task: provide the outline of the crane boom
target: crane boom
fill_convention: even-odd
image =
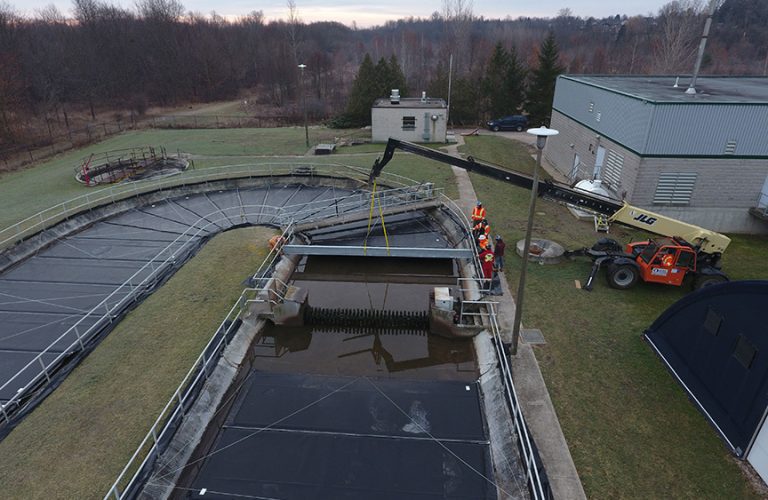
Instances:
[[[538,196],[565,204],[573,205],[591,212],[608,216],[610,222],[614,222],[665,236],[682,238],[696,247],[699,251],[709,254],[721,254],[727,247],[730,242],[729,238],[721,234],[659,214],[647,211],[628,204],[576,189],[561,183],[548,180],[538,184]],[[390,138],[387,143],[383,156],[375,161],[369,176],[369,184],[373,183],[374,179],[379,176],[384,167],[393,157],[397,149],[451,165],[527,189],[533,189],[533,177],[519,172],[515,172],[468,157],[464,159],[409,142]]]

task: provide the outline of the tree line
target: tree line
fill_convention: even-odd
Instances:
[[[508,51],[501,42],[497,42],[482,74],[478,76],[462,76],[451,82],[443,66],[439,66],[433,78],[427,85],[428,95],[450,99],[451,106],[449,120],[455,124],[476,124],[481,117],[497,117],[526,112],[532,125],[548,124],[556,77],[565,70],[559,63],[559,54],[554,34],[550,32],[542,44],[538,54],[537,66],[531,70],[520,60],[513,45]],[[376,99],[388,96],[393,89],[398,89],[401,97],[407,97],[409,93],[405,77],[395,55],[388,61],[382,58],[376,66],[367,53],[352,84],[346,111],[331,121],[333,126],[346,127],[369,125],[371,121],[371,107]]]
[[[0,1],[0,147],[43,140],[76,120],[93,120],[100,111],[111,110],[119,120],[123,114],[140,115],[151,106],[167,106],[236,98],[244,89],[256,98],[260,113],[299,114],[298,91],[305,87],[309,114],[314,121],[326,119],[345,109],[353,116],[363,108],[352,106],[359,93],[354,84],[355,76],[371,70],[378,74],[398,68],[392,82],[418,96],[424,89],[433,97],[447,97],[448,65],[452,59],[452,118],[462,123],[479,123],[497,110],[524,109],[539,120],[548,113],[535,108],[537,101],[547,106],[546,97],[538,96],[537,72],[549,33],[558,49],[554,63],[567,73],[623,74],[690,74],[705,16],[701,1],[675,0],[653,16],[581,18],[564,9],[553,19],[527,18],[496,20],[473,16],[470,4],[462,0],[444,0],[444,9],[425,19],[404,19],[369,29],[357,29],[333,22],[303,23],[294,0],[290,0],[287,19],[268,22],[258,10],[234,20],[188,12],[178,0],[138,0],[134,9],[121,8],[107,0],[74,0],[71,19],[50,6],[27,18],[16,14],[11,6]],[[741,74],[762,75],[768,72],[768,3],[763,0],[724,0],[716,13],[701,74]],[[379,87],[380,97],[388,96],[389,88]],[[298,63],[307,65],[303,75],[298,69]]]

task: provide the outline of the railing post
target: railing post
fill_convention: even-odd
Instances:
[[[76,335],[81,349],[84,350],[84,345],[81,336],[79,332],[78,325],[74,325],[74,331]]]
[[[45,375],[48,382],[50,383],[50,377],[48,373],[47,368],[44,363],[41,356],[38,356],[38,361],[39,361],[42,368],[42,370]]]

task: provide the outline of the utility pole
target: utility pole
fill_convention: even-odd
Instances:
[[[307,116],[306,97],[306,93],[304,87],[304,71],[307,66],[303,63],[298,65],[300,69],[300,91],[302,95],[303,109],[303,113],[305,133],[305,137],[306,147],[309,148],[310,146],[308,132],[308,121]]]
[[[543,127],[527,130],[527,133],[537,136],[537,158],[533,173],[533,182],[529,207],[527,225],[524,241],[522,260],[516,303],[512,337],[511,354],[516,356],[522,316],[524,294],[529,252],[536,200],[538,196],[538,171],[541,166],[542,153],[548,137],[559,134],[559,131],[542,126]]]

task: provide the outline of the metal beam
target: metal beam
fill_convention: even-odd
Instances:
[[[427,258],[444,259],[453,259],[464,258],[469,259],[474,256],[474,251],[470,249],[454,248],[444,248],[380,247],[345,246],[315,245],[283,245],[282,250],[285,255],[310,255],[333,256],[354,256],[387,257]]]
[[[366,206],[364,210],[358,210],[336,216],[309,222],[302,222],[295,224],[293,228],[295,232],[300,232],[319,229],[337,225],[368,220],[371,216],[369,209]],[[383,214],[385,217],[412,211],[433,209],[442,206],[441,202],[435,199],[425,201],[414,201],[391,207],[386,207],[382,209]],[[373,218],[378,218],[380,214],[378,210],[374,210]]]

